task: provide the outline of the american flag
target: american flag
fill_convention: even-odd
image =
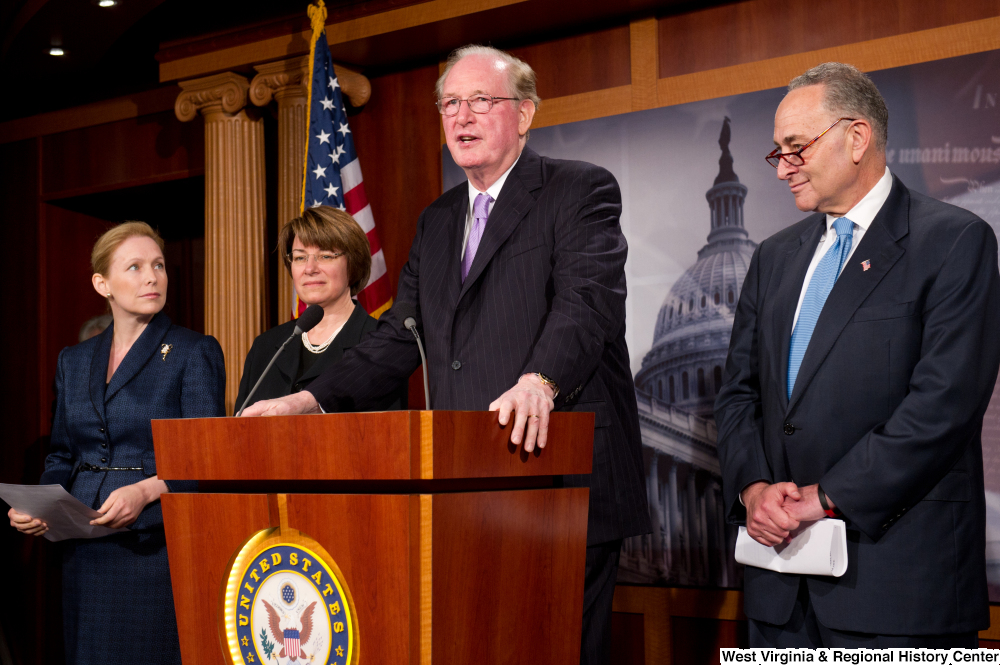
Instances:
[[[325,34],[326,12],[323,1],[319,0],[318,5],[308,7],[313,27],[309,82],[310,103],[307,122],[308,134],[303,182],[302,208],[327,205],[345,210],[352,215],[367,235],[372,255],[371,273],[368,284],[358,295],[358,301],[371,315],[377,318],[392,305],[392,298],[384,257],[379,241],[371,208],[366,197],[361,169],[353,141],[339,84]],[[292,316],[297,317],[307,307],[295,295]]]

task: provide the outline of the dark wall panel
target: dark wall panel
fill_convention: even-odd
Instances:
[[[0,414],[4,427],[4,435],[0,444],[0,483],[37,483],[47,448],[47,437],[43,437],[40,414],[50,410],[43,402],[38,360],[43,341],[39,303],[45,298],[41,287],[39,215],[38,141],[32,139],[0,146],[0,224],[5,252],[0,267],[4,288],[0,290],[0,309],[5,315],[4,325],[0,329],[0,380],[3,386]],[[4,521],[0,533],[0,567],[8,571],[6,597],[17,601],[0,604],[0,629],[16,663],[59,663],[63,661],[61,631],[45,627],[61,626],[61,606],[59,602],[59,552],[54,545],[42,539],[21,536]],[[0,501],[4,513],[8,507]]]
[[[560,97],[630,84],[631,77],[629,28],[627,24],[603,30],[511,49],[511,53],[529,63],[536,72],[538,92],[543,101],[549,97]]]
[[[45,344],[40,365],[42,388],[50,388],[54,377],[58,355],[63,348],[76,344],[81,326],[87,319],[106,312],[106,301],[98,295],[91,283],[90,251],[95,241],[111,224],[101,219],[43,203],[43,240],[46,297],[43,302],[45,318]],[[43,416],[43,431],[48,434],[50,414],[47,409]],[[43,406],[50,404],[52,397],[49,392]]]
[[[420,212],[440,195],[442,187],[440,149],[439,117],[433,105],[437,66],[426,66],[418,69],[384,75],[371,79],[372,89],[371,99],[362,111],[349,118],[365,180],[366,193],[371,204],[386,261],[393,294],[396,290],[399,272],[406,261]]]
[[[1000,15],[1000,0],[969,0],[965,2],[939,2],[935,0],[885,0],[878,2],[867,0],[749,0],[662,18],[659,22],[659,76],[663,78],[918,31]]]
[[[373,77],[371,99],[362,111],[351,117],[350,122],[365,179],[365,188],[375,219],[386,262],[392,293],[396,293],[399,273],[406,261],[421,211],[441,194],[442,182],[441,170],[439,116],[433,107],[434,87],[439,72],[434,65]],[[409,408],[423,408],[423,383],[415,373],[409,384]]]
[[[204,128],[200,118],[183,124],[169,111],[42,137],[43,175],[43,194],[46,198],[64,196],[201,174],[204,168]]]

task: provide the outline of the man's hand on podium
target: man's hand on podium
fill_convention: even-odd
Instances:
[[[554,407],[552,386],[544,384],[535,374],[524,374],[517,384],[490,404],[489,411],[499,411],[499,424],[506,427],[510,419],[510,414],[514,411],[515,417],[510,438],[515,445],[524,442],[524,450],[531,453],[537,440],[538,448],[544,448],[547,441],[547,433],[550,413]]]
[[[313,395],[306,390],[280,398],[257,402],[244,409],[242,417],[293,415],[302,414],[318,414],[323,412]]]

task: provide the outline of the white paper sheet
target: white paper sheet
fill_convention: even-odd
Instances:
[[[114,529],[103,526],[93,526],[89,524],[90,520],[100,517],[100,513],[88,507],[71,495],[60,485],[21,485],[0,483],[0,497],[17,511],[45,521],[49,527],[44,537],[52,542],[72,538],[96,538],[127,530],[126,528]]]
[[[775,547],[769,547],[759,543],[749,536],[745,527],[740,527],[735,550],[735,560],[740,563],[784,573],[820,575],[839,577],[847,571],[846,527],[842,520],[825,518],[809,525],[798,532],[789,543],[783,543]]]

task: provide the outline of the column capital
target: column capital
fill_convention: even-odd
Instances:
[[[308,55],[255,66],[257,73],[250,86],[250,99],[256,106],[263,106],[282,94],[305,97],[308,93]],[[372,86],[366,76],[341,65],[335,65],[335,71],[343,94],[352,107],[359,108],[369,101]]]
[[[182,90],[175,103],[175,115],[183,122],[192,120],[200,111],[205,113],[217,110],[231,114],[236,113],[245,107],[247,102],[247,93],[250,85],[246,78],[233,72],[228,72],[207,77],[178,82]]]
[[[277,93],[284,92],[305,98],[308,93],[308,56],[302,56],[294,58],[258,65],[254,67],[257,72],[250,84],[249,96],[252,103],[258,106],[267,105]]]

